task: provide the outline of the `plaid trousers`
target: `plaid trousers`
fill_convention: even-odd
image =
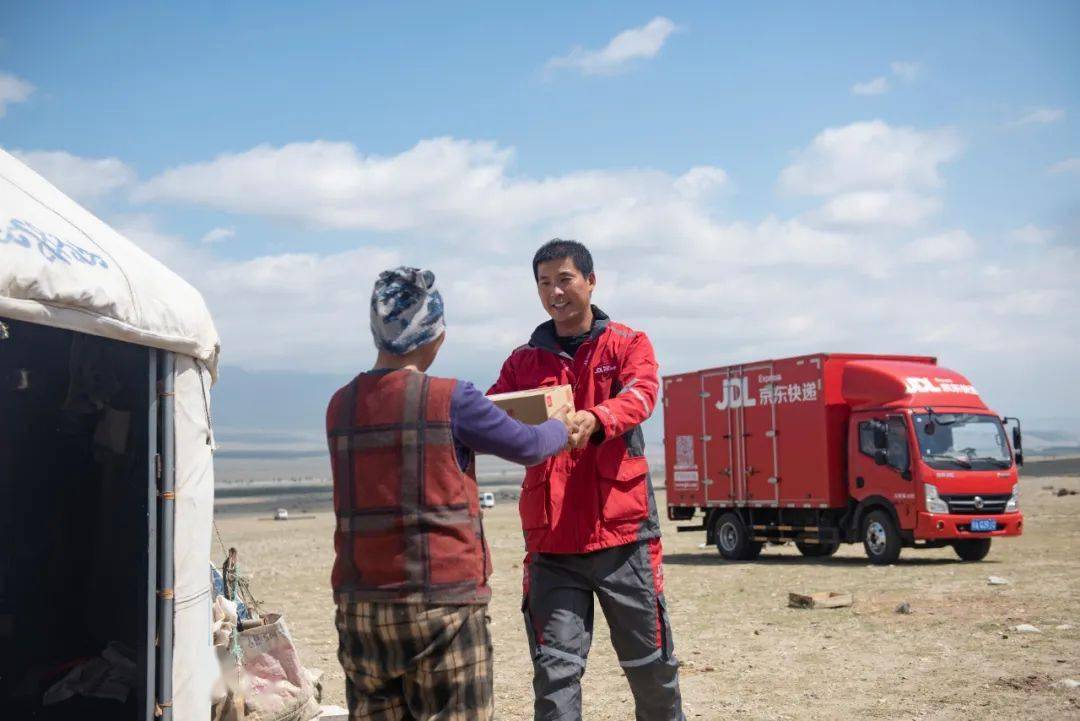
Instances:
[[[346,695],[351,721],[490,721],[493,717],[493,652],[490,640],[486,605],[436,605],[370,602],[339,603],[336,615],[339,643],[338,656],[346,675]]]

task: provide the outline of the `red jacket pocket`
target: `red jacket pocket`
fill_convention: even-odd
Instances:
[[[547,463],[539,466],[532,467],[527,470],[519,500],[519,513],[523,530],[531,530],[549,526],[548,501]]]
[[[648,516],[647,490],[645,485],[648,481],[648,465],[645,457],[634,457],[624,456],[614,469],[600,468],[599,490],[600,494],[600,506],[603,519],[611,521],[623,521],[642,520]]]

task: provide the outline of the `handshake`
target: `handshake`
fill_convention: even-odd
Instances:
[[[568,432],[568,449],[580,449],[586,445],[598,426],[598,421],[594,414],[586,410],[571,412],[571,406],[567,404],[551,415],[551,419],[557,419],[566,425]]]

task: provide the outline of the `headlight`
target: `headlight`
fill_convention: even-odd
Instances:
[[[1019,485],[1017,484],[1013,486],[1011,495],[1007,503],[1005,510],[1007,512],[1013,512],[1018,511],[1019,503]]]
[[[932,484],[924,484],[924,491],[926,506],[926,510],[932,513],[949,513],[949,508],[947,503],[939,495],[937,488]]]

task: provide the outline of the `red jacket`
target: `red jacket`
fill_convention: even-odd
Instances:
[[[437,378],[409,370],[363,373],[333,395],[327,411],[327,429],[334,483],[334,503],[337,520],[332,585],[337,602],[373,601],[439,604],[484,604],[489,598],[490,556],[483,532],[478,490],[473,468],[461,471],[452,437],[450,408],[456,380]]]
[[[589,410],[598,418],[600,430],[585,448],[562,453],[527,469],[518,506],[528,552],[583,553],[660,536],[660,532],[640,424],[652,414],[658,397],[658,367],[648,336],[609,319],[600,309],[592,307],[596,322],[590,336],[571,359],[558,345],[552,320],[538,326],[527,345],[517,348],[504,363],[499,378],[487,393],[499,393],[565,384],[573,386],[576,410]]]

